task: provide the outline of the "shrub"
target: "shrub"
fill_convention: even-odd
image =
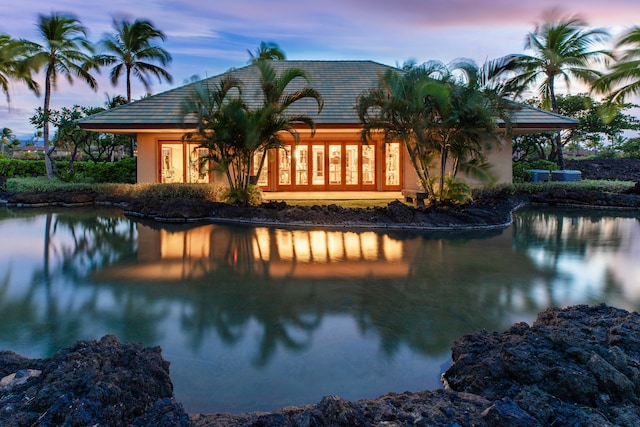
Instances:
[[[120,161],[111,163],[96,163],[89,161],[78,161],[74,162],[74,170],[71,174],[68,170],[69,165],[68,161],[56,161],[55,164],[58,177],[64,181],[68,182],[83,181],[83,180],[94,183],[104,183],[108,182],[119,183],[136,183],[136,157],[124,159]],[[0,159],[0,176],[5,178],[24,177],[46,176],[45,164],[44,160]]]
[[[74,163],[76,173],[80,174],[81,179],[96,183],[136,183],[137,177],[137,157],[130,157],[119,161],[106,163],[80,162]]]
[[[262,192],[258,186],[253,185],[249,185],[249,186],[246,192],[243,189],[237,188],[234,190],[227,188],[222,195],[222,199],[227,203],[232,204],[243,204],[256,205],[262,202]]]

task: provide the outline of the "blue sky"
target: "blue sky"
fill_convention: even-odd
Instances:
[[[153,94],[181,85],[193,76],[210,77],[231,68],[244,66],[249,58],[247,50],[254,51],[261,41],[277,42],[289,59],[344,59],[373,60],[392,66],[413,58],[419,63],[433,59],[447,62],[460,57],[470,58],[479,63],[511,53],[523,52],[524,36],[539,22],[544,11],[560,5],[564,14],[580,14],[592,27],[603,27],[615,34],[633,25],[640,25],[640,0],[566,0],[562,2],[546,0],[518,2],[511,0],[478,1],[474,0],[308,0],[217,0],[213,1],[191,0],[108,0],[88,3],[84,0],[24,0],[20,2],[0,2],[0,32],[15,37],[38,41],[35,23],[39,13],[66,12],[73,14],[88,28],[90,40],[97,41],[110,31],[113,17],[142,18],[151,20],[157,28],[167,33],[167,40],[163,45],[174,57],[168,70],[173,76],[173,84],[154,82]],[[52,108],[74,105],[103,106],[108,97],[125,93],[124,79],[118,87],[113,87],[108,79],[109,70],[104,68],[98,77],[99,87],[95,93],[80,80],[71,85],[62,79],[52,97]],[[35,132],[28,119],[43,101],[19,84],[11,86],[11,104],[0,98],[0,127],[9,127],[23,139]],[[133,99],[144,95],[144,87],[133,81]],[[37,80],[43,84],[42,75]]]

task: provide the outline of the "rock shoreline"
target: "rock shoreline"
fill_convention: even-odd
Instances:
[[[386,207],[346,208],[334,204],[307,206],[289,205],[285,202],[272,201],[249,207],[232,205],[204,200],[177,198],[164,200],[108,196],[89,191],[76,192],[70,191],[52,193],[40,192],[26,192],[20,193],[0,192],[0,201],[11,207],[23,208],[56,206],[69,207],[96,205],[106,205],[122,208],[126,215],[163,222],[209,222],[269,225],[283,227],[311,228],[388,229],[418,229],[426,231],[442,231],[504,228],[511,223],[513,210],[528,205],[568,206],[595,208],[640,209],[640,182],[625,193],[614,193],[588,189],[560,188],[547,189],[532,193],[511,193],[508,189],[478,198],[464,205],[449,204],[445,203],[423,207],[413,207],[397,200],[389,203]]]
[[[388,394],[375,399],[349,401],[336,396],[326,396],[318,404],[287,407],[270,412],[256,412],[240,414],[186,414],[181,404],[174,400],[168,362],[163,361],[159,347],[145,348],[135,343],[120,343],[116,337],[108,336],[96,341],[81,341],[47,359],[28,359],[9,351],[0,351],[0,426],[123,426],[318,426],[523,426],[638,426],[640,420],[640,314],[602,305],[580,305],[563,309],[550,308],[540,314],[532,325],[517,323],[504,332],[479,331],[456,340],[452,350],[453,365],[443,374],[444,389]]]

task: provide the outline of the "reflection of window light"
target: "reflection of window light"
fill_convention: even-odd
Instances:
[[[346,232],[348,233],[344,233],[344,245],[346,254],[346,258],[350,260],[359,260],[361,257],[361,252],[359,235],[351,232]]]
[[[374,261],[378,259],[378,235],[373,232],[365,232],[360,235],[362,255],[364,260],[370,260]]]
[[[302,232],[293,232],[293,241],[295,253],[295,260],[299,262],[309,262],[311,259],[311,254],[309,236],[308,232],[300,231]]]
[[[402,243],[399,241],[391,238],[385,235],[382,241],[383,250],[386,261],[400,261],[402,258]]]
[[[182,258],[184,255],[184,232],[170,232],[165,230],[161,230],[160,234],[161,244],[161,259]]]
[[[338,261],[344,259],[344,249],[342,237],[342,232],[327,232],[328,252],[330,257],[332,261]]]
[[[311,250],[312,258],[314,262],[323,263],[328,262],[327,255],[328,246],[326,233],[323,231],[312,231],[308,234],[310,234]]]
[[[292,260],[294,259],[292,238],[291,233],[283,230],[276,230],[276,242],[280,259],[283,260]]]
[[[270,255],[269,251],[270,247],[270,238],[268,230],[264,228],[255,229],[255,237],[252,243],[253,249],[254,259],[258,260],[267,261],[270,259]]]

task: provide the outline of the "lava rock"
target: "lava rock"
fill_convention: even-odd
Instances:
[[[90,425],[113,426],[133,425],[176,426],[188,426],[190,422],[180,403],[173,400],[173,387],[169,374],[169,363],[162,359],[160,347],[145,348],[137,343],[121,343],[115,336],[106,336],[98,341],[80,341],[47,359],[30,359],[18,357],[12,352],[0,352],[0,372],[5,373],[9,370],[22,370],[41,371],[36,375],[32,375],[25,381],[16,381],[0,390],[0,426],[86,426]]]

